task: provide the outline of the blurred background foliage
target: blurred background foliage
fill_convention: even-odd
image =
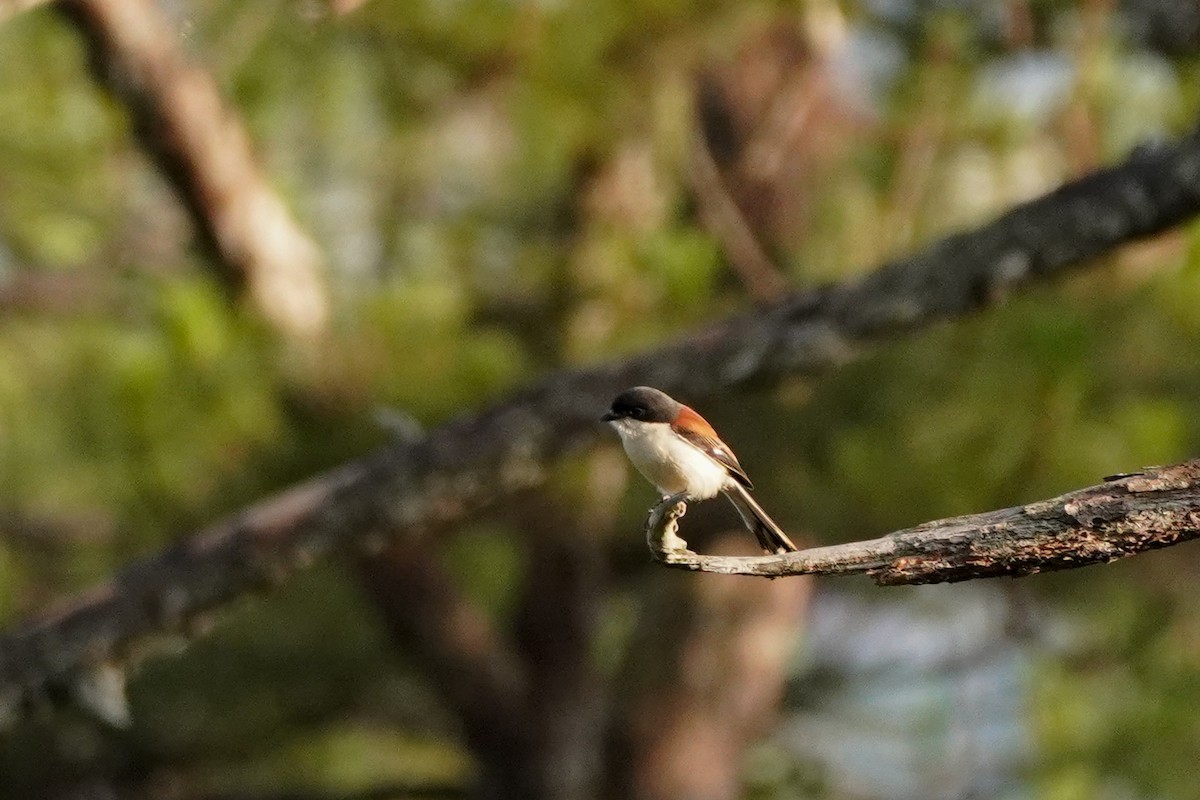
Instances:
[[[750,303],[715,234],[701,221],[689,172],[697,75],[722,88],[734,127],[768,99],[793,93],[807,110],[796,131],[765,156],[773,184],[751,162],[729,183],[774,263],[795,287],[842,280],[1195,124],[1200,106],[1200,24],[1189,2],[928,2],[901,0],[762,2],[423,0],[366,2],[169,0],[186,49],[209,67],[248,126],[273,182],[324,249],[335,312],[328,335],[308,349],[282,342],[225,290],[167,185],[133,140],[125,111],[93,82],[78,33],[49,7],[17,14],[0,25],[0,616],[12,622],[245,504],[387,441],[394,418],[429,426],[492,401],[550,369],[633,352]],[[781,724],[746,760],[747,797],[1196,798],[1200,738],[1200,608],[1193,589],[1200,565],[1190,545],[1107,567],[1001,584],[880,591],[859,582],[822,582],[800,639]],[[1130,248],[1067,282],[1035,289],[982,316],[892,344],[833,374],[703,406],[754,475],[766,507],[812,543],[865,538],[916,522],[1039,499],[1127,470],[1200,454],[1200,229],[1194,225]],[[418,669],[395,654],[346,566],[329,564],[242,606],[214,633],[177,656],[150,660],[131,685],[133,728],[115,733],[80,714],[44,714],[0,742],[0,795],[31,796],[74,775],[121,774],[149,796],[204,796],[236,791],[346,793],[388,783],[465,782],[472,762]],[[643,563],[640,522],[652,491],[633,479],[614,520],[595,526],[615,571],[603,597],[603,651],[627,647],[628,615],[660,573]],[[524,568],[521,523],[501,514],[475,522],[453,545],[451,561],[469,592],[503,622]],[[574,464],[551,491],[572,499],[588,491]]]

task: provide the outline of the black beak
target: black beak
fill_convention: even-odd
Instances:
[[[604,414],[600,419],[604,422],[610,422],[619,419],[619,415],[618,415],[610,411]]]

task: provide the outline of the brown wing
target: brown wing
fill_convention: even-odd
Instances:
[[[732,476],[747,489],[753,489],[753,485],[730,448],[720,439],[716,432],[706,420],[691,408],[683,406],[672,429],[689,443],[696,447],[727,468]]]

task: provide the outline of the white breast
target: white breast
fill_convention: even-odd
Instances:
[[[634,466],[665,496],[687,491],[696,500],[713,498],[724,486],[729,477],[727,469],[716,461],[675,434],[667,423],[650,423],[621,419],[612,423],[621,437],[624,448]]]

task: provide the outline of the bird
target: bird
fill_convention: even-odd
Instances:
[[[797,547],[750,494],[753,485],[731,448],[722,441],[714,429],[699,413],[659,390],[648,386],[636,386],[617,395],[601,418],[616,430],[626,453],[637,470],[666,497],[682,493],[692,500],[706,500],[722,493],[733,504],[748,529],[754,533],[765,552],[772,554],[796,551]]]

